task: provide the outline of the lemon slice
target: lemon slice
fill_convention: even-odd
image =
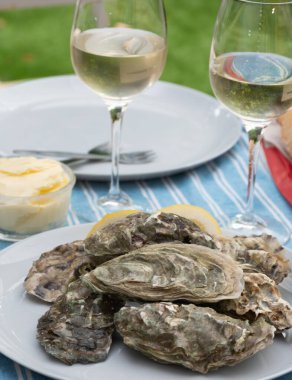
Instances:
[[[119,211],[111,213],[105,215],[102,219],[95,223],[90,231],[87,236],[88,237],[107,225],[113,222],[123,218],[131,214],[133,214],[139,212],[138,210],[123,210]]]
[[[222,233],[220,226],[214,217],[206,210],[200,207],[186,204],[176,204],[178,205],[173,205],[160,209],[159,212],[172,213],[184,217],[193,221],[201,230],[214,235],[218,235]]]

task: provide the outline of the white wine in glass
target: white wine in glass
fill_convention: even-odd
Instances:
[[[256,164],[259,148],[259,142],[266,126],[289,109],[292,105],[292,0],[222,0],[215,27],[210,56],[210,80],[214,93],[218,100],[230,110],[241,118],[248,135],[249,143],[248,183],[246,208],[243,212],[235,216],[227,228],[232,234],[241,235],[260,235],[264,233],[275,235],[283,244],[289,239],[289,232],[286,226],[278,219],[271,217],[262,218],[253,213],[254,188],[256,175]]]
[[[74,70],[81,80],[95,92],[102,97],[110,113],[112,124],[112,168],[110,189],[108,195],[99,199],[98,205],[108,212],[132,208],[143,210],[143,206],[133,202],[127,194],[120,190],[119,179],[119,163],[120,135],[123,116],[127,107],[134,97],[155,83],[162,73],[165,65],[167,53],[167,28],[163,0],[78,0],[77,2],[71,38],[71,54]]]
[[[81,33],[75,32],[72,47],[72,53],[75,69],[81,79],[100,95],[108,99],[130,99],[154,83],[160,76],[164,66],[166,53],[166,49],[165,42],[163,38],[153,33],[141,30],[122,28],[104,28],[89,30]]]
[[[262,120],[265,126],[267,120],[273,120],[287,111],[292,105],[292,60],[284,56],[267,53],[236,52],[236,53],[223,54],[215,58],[210,69],[210,79],[216,96],[231,110],[240,117],[248,121],[257,123]]]

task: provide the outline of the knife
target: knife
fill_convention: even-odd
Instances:
[[[19,155],[23,154],[24,155],[32,154],[33,155],[37,155],[45,157],[51,157],[70,158],[88,160],[103,161],[107,161],[111,159],[111,155],[109,154],[94,154],[70,152],[62,151],[58,151],[36,150],[27,150],[17,149],[12,151],[14,152],[12,153]]]

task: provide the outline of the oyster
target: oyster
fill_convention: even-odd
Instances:
[[[131,251],[142,247],[147,244],[179,241],[185,243],[190,243],[197,244],[213,248],[215,247],[212,237],[206,233],[200,230],[198,226],[189,220],[174,214],[158,213],[151,215],[144,213],[137,213],[128,216],[106,226],[89,237],[85,241],[85,249],[90,254],[102,257],[104,262],[118,256],[125,254]]]
[[[139,226],[141,226],[150,215],[142,212],[140,213],[132,214],[115,222],[111,223],[85,239],[85,248],[88,253],[92,255],[101,256],[105,257],[105,261],[109,260],[114,257],[127,253],[131,250],[144,246],[146,237],[143,234],[139,233]]]
[[[193,244],[171,243],[149,245],[125,255],[116,258],[103,264],[80,279],[95,291],[104,293],[121,294],[127,297],[151,301],[171,301],[184,299],[193,302],[216,302],[223,299],[238,298],[243,290],[243,272],[239,265],[231,258],[222,256],[215,250]]]
[[[240,263],[245,271],[264,273],[278,284],[283,281],[291,270],[290,262],[285,258],[284,249],[280,244],[277,239],[269,235],[263,235],[256,237],[236,237],[232,238],[216,237],[216,248],[221,252],[230,256]]]
[[[204,308],[193,305],[177,305],[169,303],[156,303],[152,304],[145,304],[140,307],[123,307],[115,316],[115,326],[123,338],[124,343],[158,362],[179,364],[195,371],[206,373],[210,370],[227,365],[233,365],[242,361],[271,344],[274,336],[275,328],[261,318],[252,323],[232,318],[218,313],[210,308]]]
[[[99,262],[97,257],[86,255],[83,241],[76,241],[71,243],[61,245],[48,252],[43,253],[38,260],[35,261],[26,278],[24,285],[27,292],[47,302],[54,302],[61,295],[65,292],[70,281],[73,281],[81,275],[95,268]]]
[[[287,276],[291,270],[290,262],[284,256],[261,250],[248,250],[238,254],[236,260],[241,264],[244,271],[249,272],[255,272],[262,273],[266,274],[269,278],[273,279],[277,284],[281,283]]]
[[[218,238],[223,246],[222,249],[228,251],[232,250],[232,244],[234,250],[238,252],[238,251],[253,250],[259,250],[268,252],[273,253],[280,253],[284,249],[276,238],[270,235],[264,234],[260,236],[236,236],[232,238]]]
[[[235,315],[251,320],[255,320],[259,316],[263,316],[266,320],[268,322],[273,325],[279,330],[287,329],[292,327],[292,307],[289,303],[282,299],[280,292],[275,282],[265,275],[260,273],[247,273],[244,275],[245,287],[240,297],[237,299],[221,301],[218,305],[218,311]]]
[[[37,338],[47,353],[67,364],[96,362],[104,360],[107,356],[111,346],[112,338],[112,333],[114,329],[113,322],[113,315],[123,304],[120,300],[111,296],[94,294],[78,280],[69,285],[68,292],[62,296],[54,303],[46,314],[40,318],[37,328]]]

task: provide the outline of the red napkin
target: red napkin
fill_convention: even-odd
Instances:
[[[283,195],[290,205],[292,205],[292,164],[277,148],[273,146],[268,146],[263,140],[262,144],[266,157],[272,176],[278,188],[282,195]]]

